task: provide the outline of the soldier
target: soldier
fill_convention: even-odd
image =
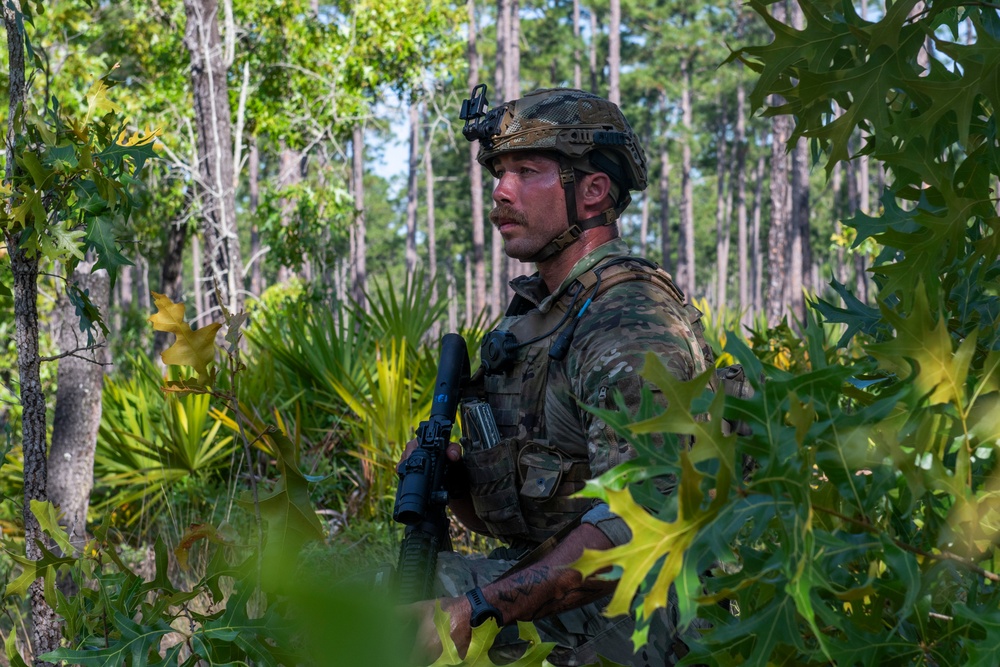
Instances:
[[[490,219],[502,235],[507,255],[537,265],[537,273],[511,281],[515,295],[499,327],[484,340],[481,369],[473,378],[473,390],[488,407],[501,439],[495,445],[472,437],[451,445],[447,455],[468,477],[452,494],[450,508],[468,528],[501,539],[508,545],[481,559],[443,552],[438,559],[438,593],[442,607],[451,614],[452,636],[463,653],[469,645],[471,629],[491,617],[504,627],[491,653],[495,660],[514,659],[525,646],[517,638],[516,620],[534,621],[544,640],[558,643],[548,660],[556,665],[592,665],[600,656],[625,665],[672,665],[687,648],[674,634],[675,608],[661,610],[653,622],[647,645],[632,653],[633,618],[602,615],[616,582],[581,575],[568,567],[587,549],[604,550],[630,541],[629,527],[598,500],[570,497],[590,479],[637,455],[632,446],[581,405],[614,409],[613,395],[620,391],[630,409],[637,409],[643,381],[639,374],[647,352],[654,352],[679,379],[688,379],[710,367],[694,308],[688,306],[665,272],[631,254],[619,235],[617,220],[631,201],[630,190],[643,190],[647,184],[646,156],[618,106],[593,94],[567,89],[540,90],[486,112],[475,92],[463,107],[466,138],[480,140],[478,161],[497,178]],[[431,651],[440,651],[432,618],[433,600],[415,607],[421,619],[421,641]]]

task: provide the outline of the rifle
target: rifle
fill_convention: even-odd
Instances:
[[[430,417],[419,425],[417,432],[417,446],[410,455],[396,470],[400,478],[392,519],[406,525],[397,567],[397,593],[404,604],[432,597],[438,551],[451,550],[449,523],[445,510],[448,502],[448,494],[445,484],[446,470],[449,463],[445,454],[454,424],[462,386],[469,380],[469,364],[466,343],[460,335],[451,333],[443,337]]]

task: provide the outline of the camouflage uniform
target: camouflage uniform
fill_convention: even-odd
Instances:
[[[571,497],[586,481],[637,455],[633,447],[580,405],[613,408],[615,392],[621,392],[630,411],[638,407],[643,381],[639,374],[648,352],[655,353],[677,378],[688,379],[708,366],[695,331],[697,318],[666,274],[630,257],[625,243],[614,239],[581,258],[552,295],[538,274],[512,281],[516,296],[499,328],[516,337],[514,366],[500,373],[481,375],[472,387],[488,403],[502,440],[489,448],[465,448],[462,459],[469,474],[473,507],[490,534],[511,545],[488,558],[472,558],[443,553],[438,556],[438,595],[458,596],[500,578],[516,560],[551,538],[558,540],[580,522],[593,524],[618,546],[631,538],[627,525],[598,500]],[[568,227],[526,260],[544,263],[597,227],[613,225],[631,201],[630,191],[644,190],[648,181],[645,154],[619,106],[587,92],[565,89],[538,90],[486,112],[485,86],[478,86],[462,105],[463,135],[481,146],[476,160],[497,177],[495,160],[515,152],[539,153],[558,161]],[[633,656],[631,637],[634,619],[624,616],[609,619],[602,614],[606,599],[535,622],[543,640],[558,643],[549,660],[556,665],[595,664],[599,654],[622,665],[658,666],[675,664],[675,604],[668,604],[653,620],[648,644]],[[579,220],[576,199],[577,172],[606,174],[611,182],[610,207],[594,216]],[[516,626],[505,627],[495,647],[496,661],[517,656]],[[564,357],[548,355],[571,330],[574,337]]]
[[[515,368],[503,374],[483,377],[481,388],[491,408],[503,439],[500,445],[484,452],[467,452],[464,457],[472,480],[472,499],[478,516],[486,522],[492,534],[509,542],[518,557],[579,518],[598,527],[616,546],[631,538],[627,525],[592,499],[567,497],[582,487],[584,482],[637,455],[633,447],[599,419],[580,407],[580,403],[605,408],[614,407],[614,392],[621,391],[629,408],[637,409],[643,380],[639,375],[647,352],[654,352],[677,377],[687,380],[707,367],[691,322],[691,311],[680,302],[680,294],[650,282],[651,270],[632,259],[615,264],[616,281],[604,270],[603,279],[614,284],[600,292],[580,319],[567,355],[562,361],[549,360],[548,352],[559,331],[519,349]],[[672,665],[673,611],[664,609],[650,634],[650,644],[632,657],[632,618],[606,618],[600,613],[608,599],[536,623],[544,639],[560,644],[549,660],[557,665],[581,665],[596,662],[597,653],[626,665]],[[498,328],[515,333],[521,342],[553,329],[568,309],[572,317],[594,288],[592,271],[629,255],[625,242],[616,240],[598,247],[579,262],[551,296],[538,276],[518,278],[511,284],[528,312],[506,316]],[[444,553],[439,561],[440,594],[457,595],[498,578],[513,563],[500,560],[471,560]]]

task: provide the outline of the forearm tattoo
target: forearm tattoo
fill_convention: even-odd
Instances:
[[[577,573],[566,568],[543,565],[538,565],[515,573],[498,582],[497,599],[503,605],[515,610],[524,610],[532,621],[584,605],[605,596],[613,590],[615,584],[593,578],[583,579]]]

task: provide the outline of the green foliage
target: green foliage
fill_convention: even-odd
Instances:
[[[887,171],[888,190],[882,198],[882,215],[875,219],[862,214],[846,223],[857,229],[856,246],[871,237],[884,248],[872,268],[885,306],[904,313],[914,308],[915,282],[922,279],[933,309],[945,312],[954,335],[965,338],[973,329],[980,329],[980,350],[991,348],[997,342],[995,278],[999,220],[989,188],[998,171],[995,148],[997,95],[993,82],[1000,26],[996,11],[970,3],[930,3],[926,10],[910,17],[914,2],[898,2],[877,22],[862,21],[850,4],[838,9],[803,1],[807,25],[801,33],[770,19],[762,2],[750,3],[776,33],[771,45],[744,49],[741,58],[761,74],[750,100],[759,107],[770,93],[782,94],[787,102],[766,113],[794,113],[798,120],[792,139],[806,135],[827,153],[827,170],[849,158],[848,139],[859,128],[870,135],[860,152],[882,161]],[[925,51],[925,39],[933,43],[933,51]]]
[[[471,641],[464,658],[459,656],[458,650],[450,635],[451,626],[449,615],[437,604],[435,608],[435,622],[443,649],[442,654],[430,667],[458,666],[465,667],[497,667],[489,655],[489,650],[501,629],[492,619],[472,630]],[[504,663],[513,667],[530,667],[538,665],[550,665],[546,658],[555,646],[553,642],[543,642],[533,624],[526,622],[518,622],[519,638],[528,644],[524,654],[514,662]]]
[[[277,613],[281,606],[266,596],[262,597],[255,585],[254,569],[248,562],[232,564],[223,554],[231,545],[219,546],[206,571],[188,591],[171,583],[167,546],[161,538],[156,538],[153,577],[148,581],[127,565],[111,542],[109,525],[106,520],[81,554],[57,558],[45,550],[43,560],[36,562],[13,556],[23,568],[23,573],[6,587],[5,598],[24,594],[28,585],[37,575],[46,577],[46,598],[64,619],[68,645],[42,657],[48,660],[63,660],[80,665],[115,665],[178,664],[187,656],[185,664],[198,659],[216,662],[246,662],[265,665],[292,664],[291,627]],[[78,586],[77,594],[69,598],[53,585],[56,569],[69,570]],[[67,536],[52,522],[42,522],[46,533],[58,540]],[[14,646],[8,638],[7,653],[13,664],[22,664]],[[36,514],[55,511],[40,502]],[[215,605],[222,605],[216,612],[209,609]]]
[[[230,469],[235,443],[233,437],[221,430],[222,423],[211,415],[210,397],[206,395],[169,396],[162,391],[163,377],[158,367],[142,355],[132,358],[132,376],[106,377],[102,400],[102,415],[95,456],[95,491],[100,499],[95,505],[96,510],[119,512],[124,525],[133,525],[142,520],[142,530],[152,529],[154,518],[165,509],[164,504],[176,499],[172,492],[192,478],[205,481]],[[177,371],[173,369],[168,377],[173,380],[180,379]]]
[[[641,456],[605,474],[588,492],[603,497],[633,526],[633,544],[606,552],[586,552],[578,566],[587,573],[614,564],[621,572],[614,610],[639,610],[640,621],[665,602],[669,583],[678,589],[682,626],[697,616],[712,622],[681,664],[987,664],[1000,590],[997,489],[997,407],[1000,391],[994,308],[997,223],[990,187],[1000,171],[995,142],[996,68],[984,69],[995,57],[1000,20],[995,9],[977,3],[927,2],[915,13],[915,1],[897,2],[876,22],[862,21],[851,4],[801,0],[807,26],[796,30],[769,17],[766,2],[750,1],[776,34],[771,45],[743,49],[737,55],[761,74],[752,96],[757,106],[776,93],[787,101],[766,113],[796,113],[796,136],[810,136],[828,155],[827,169],[848,157],[848,139],[860,127],[871,135],[862,150],[883,161],[891,177],[880,217],[856,216],[857,243],[873,237],[883,248],[873,269],[879,289],[877,309],[863,304],[838,285],[844,307],[822,304],[818,311],[849,327],[838,345],[855,342],[859,353],[846,354],[833,343],[829,326],[812,315],[794,331],[786,325],[753,334],[754,350],[732,335],[725,350],[743,365],[756,393],[751,399],[698,395],[699,380],[681,383],[649,361],[643,374],[669,398],[667,412],[656,415],[648,392],[636,416],[602,412],[601,417],[634,442]],[[651,492],[649,481],[668,475],[678,478],[677,492],[667,498]],[[736,438],[721,434],[721,417],[744,421],[752,433]],[[676,434],[698,434],[691,449],[682,447]],[[650,436],[666,432],[666,447]],[[922,53],[927,38],[937,50]],[[738,475],[746,459],[755,466]],[[645,640],[641,623],[635,639]]]
[[[88,109],[82,119],[62,114],[57,104],[42,109],[28,101],[21,111],[22,116],[10,120],[19,128],[15,153],[20,170],[16,172],[14,180],[0,191],[10,199],[10,209],[0,217],[0,229],[10,234],[19,234],[20,245],[29,257],[43,256],[47,261],[62,261],[71,268],[91,249],[97,254],[99,268],[107,268],[113,285],[121,267],[132,263],[119,251],[126,233],[124,224],[130,215],[133,201],[129,185],[148,159],[155,156],[153,144],[158,133],[129,132],[117,113],[119,109],[108,97],[109,82],[104,77],[95,82],[87,93]]]
[[[322,266],[334,265],[333,252],[346,246],[349,227],[354,215],[353,199],[347,190],[337,187],[328,187],[318,190],[307,184],[299,184],[274,191],[266,190],[256,211],[254,217],[263,238],[270,243],[266,260],[276,272],[281,266],[299,270],[307,257]]]
[[[422,341],[443,312],[446,303],[429,304],[423,291],[424,279],[417,274],[400,289],[375,287],[368,300],[370,309],[340,306],[330,310],[315,302],[290,303],[278,309],[262,311],[249,335],[257,350],[253,356],[263,358],[264,350],[273,360],[280,385],[276,390],[287,399],[281,403],[302,405],[302,412],[314,412],[311,423],[316,430],[338,428],[342,445],[337,453],[361,461],[361,474],[355,481],[368,499],[363,509],[369,516],[384,510],[395,483],[394,467],[404,444],[411,438],[417,425],[429,413],[431,388],[436,371],[434,353]],[[316,421],[317,406],[327,415],[325,421]]]

